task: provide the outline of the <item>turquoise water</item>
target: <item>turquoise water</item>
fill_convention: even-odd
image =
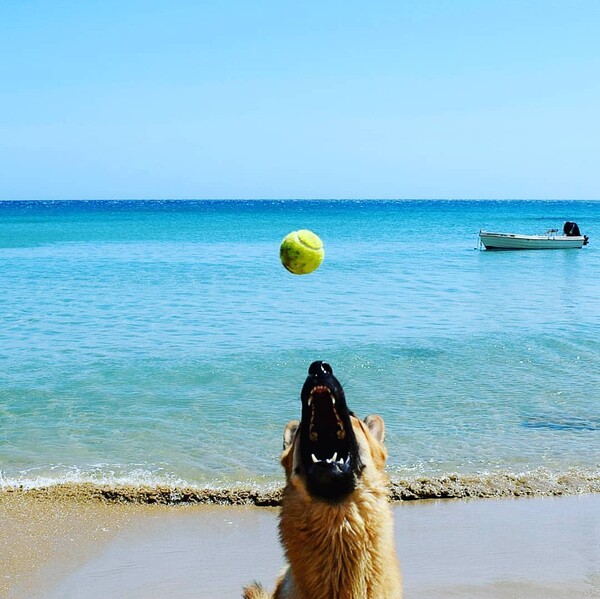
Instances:
[[[0,485],[40,485],[52,482],[96,481],[111,484],[271,485],[283,479],[278,461],[284,424],[300,414],[299,392],[311,360],[327,359],[345,387],[349,405],[359,415],[382,414],[388,427],[389,469],[393,478],[439,477],[453,473],[478,476],[494,473],[561,476],[572,470],[599,477],[600,465],[600,202],[470,201],[400,201],[162,202],[0,202]],[[565,220],[575,220],[592,241],[582,250],[524,252],[477,251],[478,229],[534,233],[561,226]],[[327,253],[322,268],[308,276],[292,276],[279,264],[278,244],[290,230],[309,227],[322,237]]]

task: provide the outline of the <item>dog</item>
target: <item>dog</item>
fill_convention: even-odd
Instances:
[[[279,522],[279,534],[289,564],[278,580],[273,595],[268,595],[259,583],[244,588],[243,599],[402,599],[402,579],[394,545],[393,520],[388,498],[388,480],[384,470],[387,453],[384,446],[385,426],[382,417],[372,415],[361,421],[348,409],[343,388],[326,362],[312,362],[301,393],[302,407],[301,420],[288,422],[284,434],[284,448],[281,460],[286,476]]]

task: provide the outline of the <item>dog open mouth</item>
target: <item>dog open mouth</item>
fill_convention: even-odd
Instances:
[[[354,490],[357,477],[361,469],[356,438],[352,429],[351,415],[347,407],[343,388],[334,375],[329,364],[320,361],[311,363],[308,376],[302,390],[302,417],[300,427],[301,457],[303,468],[306,474],[308,490],[314,496],[331,501],[339,501]]]

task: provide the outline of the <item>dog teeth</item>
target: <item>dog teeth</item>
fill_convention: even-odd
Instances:
[[[313,395],[316,393],[327,393],[332,401],[332,405],[335,406],[336,402],[335,398],[328,387],[324,386],[317,386],[312,389],[310,393],[308,399],[308,403],[309,408],[312,404],[313,400]]]
[[[311,459],[314,464],[318,463],[322,463],[342,465],[346,462],[349,462],[349,455],[344,461],[344,458],[337,459],[337,452],[335,452],[331,458],[324,459],[322,460],[318,459],[314,453],[311,454]]]

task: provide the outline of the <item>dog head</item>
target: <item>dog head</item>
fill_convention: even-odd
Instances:
[[[334,503],[342,501],[356,489],[367,470],[383,473],[387,455],[384,446],[385,426],[380,416],[369,416],[362,422],[348,409],[343,388],[333,373],[331,366],[325,362],[319,361],[311,364],[301,393],[302,407],[302,421],[292,421],[287,425],[284,435],[284,450],[281,461],[285,469],[288,482],[305,489],[311,497]]]

